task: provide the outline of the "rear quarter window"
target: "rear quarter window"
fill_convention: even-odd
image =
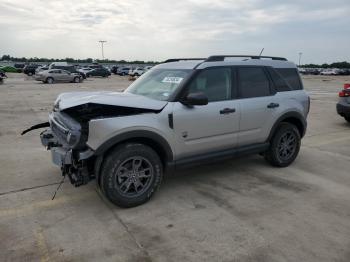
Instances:
[[[268,71],[273,82],[275,88],[277,92],[291,91],[293,90],[291,87],[277,71],[273,68],[268,68]]]
[[[283,78],[293,91],[294,90],[299,90],[303,89],[299,74],[296,68],[275,68],[276,72]]]

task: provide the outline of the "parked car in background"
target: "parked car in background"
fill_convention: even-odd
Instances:
[[[52,84],[56,82],[71,82],[78,83],[82,81],[82,77],[77,73],[72,73],[68,71],[60,69],[50,69],[48,70],[42,71],[36,74],[35,76],[35,80],[44,82],[45,83]]]
[[[339,69],[338,74],[341,75],[350,75],[350,69]]]
[[[137,67],[134,69],[130,69],[128,74],[132,76],[139,76],[143,74],[145,72],[143,67]]]
[[[93,69],[100,68],[103,66],[99,64],[93,64],[88,66]]]
[[[116,74],[117,74],[118,68],[118,66],[112,66],[110,69],[111,73]]]
[[[22,72],[22,71],[25,66],[25,64],[21,63],[15,63],[14,66],[16,68]]]
[[[338,75],[339,73],[339,69],[325,69],[321,71],[320,74],[321,75]]]
[[[337,112],[340,116],[344,117],[345,120],[350,123],[350,84],[348,83],[349,84],[344,84],[344,88],[339,93],[339,98],[338,102],[336,106]]]
[[[86,77],[98,76],[103,77],[107,77],[111,75],[111,73],[106,68],[102,67],[98,68],[96,68],[86,73]]]
[[[84,68],[80,68],[76,70],[85,76],[84,78],[86,78],[86,74],[91,71],[93,70],[93,68],[87,67],[82,67]]]
[[[131,68],[132,67],[121,67],[117,69],[117,74],[123,76],[128,75]]]
[[[39,66],[40,66],[42,65],[32,64],[28,64],[30,65],[26,65],[23,69],[23,73],[28,75],[31,76],[35,74],[36,70]]]
[[[49,69],[60,69],[65,70],[71,73],[75,73],[78,74],[85,79],[86,79],[86,73],[81,72],[78,70],[77,70],[75,66],[71,65],[54,65]]]
[[[68,66],[70,65],[66,62],[54,62],[48,65],[49,69],[57,68],[59,66]]]
[[[36,67],[35,74],[36,74],[42,71],[45,71],[49,69],[49,67],[47,66],[41,66],[37,68]]]
[[[145,67],[144,68],[145,73],[146,72],[152,68],[154,66],[147,66]]]
[[[7,76],[4,71],[0,69],[0,84],[3,84],[5,78],[7,78]]]
[[[320,74],[320,70],[316,68],[299,68],[299,72],[304,75],[318,75]]]
[[[0,67],[1,70],[5,72],[14,73],[19,73],[23,71],[20,69],[14,68],[16,67],[8,66],[2,66],[4,67]]]

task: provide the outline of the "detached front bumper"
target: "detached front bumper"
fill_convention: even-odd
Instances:
[[[51,151],[52,162],[61,168],[62,174],[63,176],[68,175],[70,181],[73,185],[78,186],[86,184],[94,177],[92,172],[90,172],[88,162],[94,155],[94,151],[90,149],[87,149],[83,151],[76,151],[70,148],[65,147],[61,145],[50,128],[40,133],[41,144]]]
[[[72,163],[72,149],[64,148],[60,145],[58,141],[53,134],[50,128],[41,133],[40,136],[42,145],[46,147],[47,149],[51,151],[52,161],[57,166],[61,167],[65,165],[71,165]]]

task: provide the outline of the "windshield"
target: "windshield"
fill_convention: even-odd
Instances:
[[[192,70],[184,69],[155,69],[151,70],[144,74],[131,85],[125,91],[133,94],[145,96],[154,99],[158,100],[167,101],[172,93],[173,93],[180,84],[189,74]]]

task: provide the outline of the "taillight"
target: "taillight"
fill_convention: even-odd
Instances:
[[[346,83],[344,84],[344,88],[343,90],[339,92],[339,97],[349,97],[350,95],[350,83]]]
[[[350,87],[347,89],[345,89],[339,92],[339,97],[350,97]]]

